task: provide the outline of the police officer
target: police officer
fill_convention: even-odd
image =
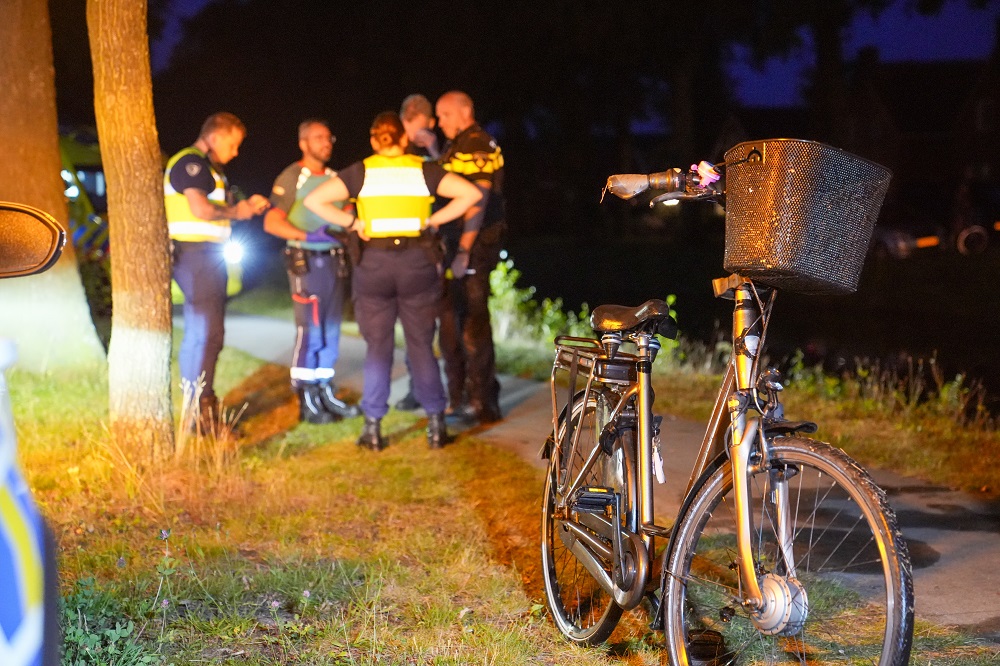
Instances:
[[[431,449],[443,446],[447,438],[444,416],[446,401],[438,364],[433,347],[441,289],[440,243],[430,229],[459,217],[482,197],[478,190],[467,181],[418,156],[405,154],[408,141],[400,117],[393,112],[383,112],[376,117],[370,129],[370,142],[375,154],[340,171],[306,197],[305,206],[327,221],[357,232],[363,242],[362,255],[353,272],[354,313],[367,346],[364,368],[364,385],[361,407],[365,415],[364,428],[358,440],[359,446],[380,451],[386,444],[380,429],[381,418],[387,413],[394,348],[394,328],[397,318],[401,321],[417,399],[428,415],[427,436]],[[356,200],[358,220],[335,204],[348,197]],[[431,213],[434,194],[451,199],[446,205]]]
[[[245,125],[232,113],[218,112],[205,119],[195,144],[178,152],[168,161],[164,177],[165,207],[174,253],[173,275],[184,296],[184,332],[179,351],[180,374],[183,381],[194,387],[203,382],[199,403],[200,421],[196,424],[204,432],[212,432],[219,418],[217,398],[214,391],[214,375],[218,356],[223,346],[227,274],[222,248],[231,235],[231,220],[245,220],[263,212],[269,206],[267,198],[257,194],[238,202],[233,202],[222,167],[235,157],[246,134]]]
[[[446,265],[450,266],[452,279],[448,281],[440,316],[440,343],[445,366],[451,411],[484,424],[502,419],[499,404],[499,382],[496,377],[495,355],[488,303],[490,292],[489,274],[496,267],[506,226],[502,193],[503,156],[495,140],[476,123],[472,99],[462,91],[451,91],[441,96],[435,105],[439,128],[448,139],[441,162],[446,170],[462,175],[479,188],[483,195],[482,202],[465,212],[463,219],[442,228],[446,249]]]
[[[406,153],[420,156],[424,158],[437,160],[440,156],[437,134],[434,132],[435,120],[433,108],[429,100],[423,94],[411,94],[404,99],[401,105],[400,116],[408,141]],[[415,397],[413,389],[412,372],[407,394],[394,405],[397,410],[406,411],[412,411],[421,407]],[[409,372],[409,363],[407,359],[407,368]]]
[[[301,421],[317,424],[332,422],[337,417],[352,417],[360,415],[358,408],[337,398],[332,381],[338,355],[344,296],[344,282],[348,275],[348,264],[343,245],[335,236],[345,234],[342,226],[330,224],[307,209],[303,203],[304,198],[321,183],[337,174],[327,166],[335,140],[326,122],[318,119],[308,119],[299,124],[298,135],[302,158],[285,168],[274,182],[270,199],[271,206],[264,218],[264,231],[288,241],[284,253],[295,317],[296,335],[290,372],[292,387],[299,399]]]
[[[437,134],[434,132],[435,122],[434,112],[429,100],[423,94],[411,94],[404,99],[401,105],[400,115],[408,140],[407,153],[419,155],[429,159],[437,160],[440,156]]]

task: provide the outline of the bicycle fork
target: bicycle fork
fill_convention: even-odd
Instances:
[[[733,324],[733,364],[735,372],[735,388],[728,401],[731,441],[729,458],[732,469],[736,522],[738,568],[742,593],[741,602],[750,612],[754,622],[762,633],[789,635],[799,632],[809,610],[805,590],[797,581],[795,561],[792,546],[793,527],[790,516],[787,477],[778,470],[769,471],[768,485],[774,510],[778,545],[784,564],[782,575],[758,571],[753,550],[754,525],[751,505],[750,472],[767,463],[769,445],[758,417],[748,418],[761,328],[761,312],[747,283],[736,288]]]

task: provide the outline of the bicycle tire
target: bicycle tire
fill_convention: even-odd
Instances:
[[[606,423],[610,408],[614,403],[610,394],[597,389],[590,391],[588,397],[579,392],[569,407],[565,409],[559,419],[557,435],[562,442],[569,421],[582,427],[578,450],[571,460],[563,460],[563,455],[553,454],[543,490],[541,556],[546,604],[557,628],[572,643],[587,646],[597,645],[606,640],[617,626],[623,610],[609,593],[602,588],[560,538],[561,523],[552,514],[559,498],[558,481],[561,468],[573,478],[578,474],[588,456],[599,444],[598,438]],[[605,485],[608,480],[607,466],[609,457],[602,453],[600,463],[594,466],[586,480],[587,485]],[[626,470],[622,476],[634,478],[634,473]]]
[[[911,567],[907,547],[884,493],[861,467],[842,451],[824,443],[801,437],[785,437],[774,440],[770,463],[751,475],[752,543],[759,580],[780,589],[780,578],[787,582],[785,599],[794,619],[785,626],[785,635],[766,635],[774,628],[757,623],[740,603],[731,471],[728,461],[707,472],[679,521],[668,559],[664,628],[672,664],[706,664],[857,663],[901,666],[908,663],[913,627],[913,593]],[[788,471],[789,499],[797,579],[788,577],[776,544],[769,469]]]

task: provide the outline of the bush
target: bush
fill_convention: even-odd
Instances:
[[[495,339],[549,345],[557,335],[570,335],[589,338],[594,334],[589,324],[589,310],[585,303],[579,313],[564,311],[562,298],[543,299],[540,303],[534,299],[535,287],[520,288],[517,284],[521,277],[512,260],[500,261],[490,275],[491,295],[489,304]]]

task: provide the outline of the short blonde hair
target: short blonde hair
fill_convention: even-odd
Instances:
[[[238,117],[231,113],[227,112],[216,112],[208,117],[204,122],[200,131],[199,138],[204,139],[217,132],[224,131],[239,130],[245,137],[246,133],[246,128],[244,124]]]

